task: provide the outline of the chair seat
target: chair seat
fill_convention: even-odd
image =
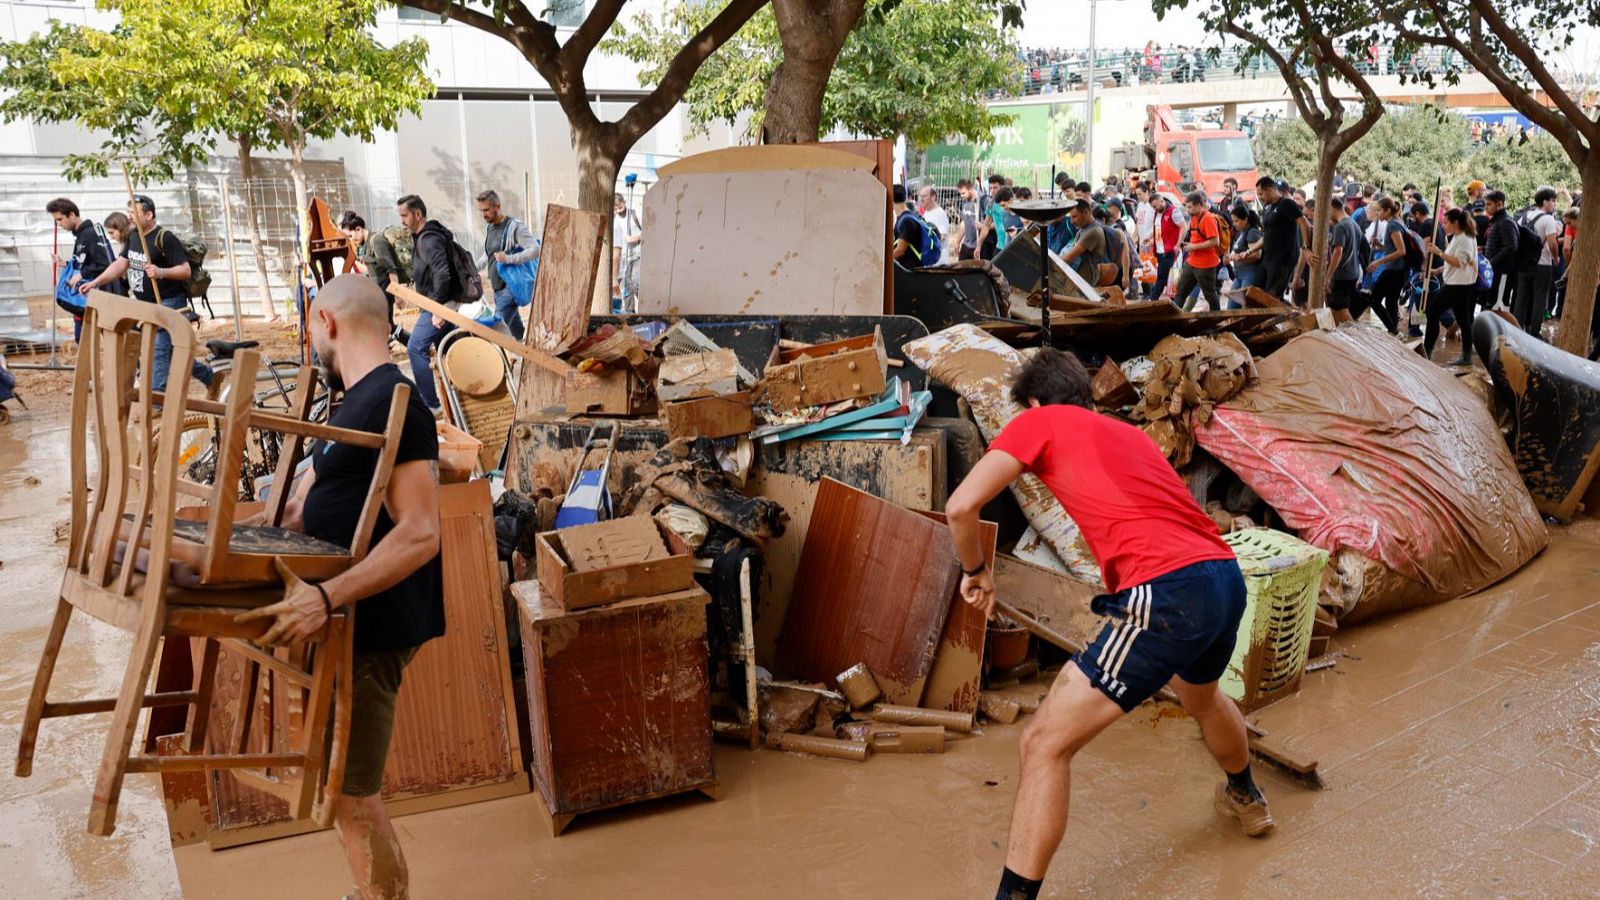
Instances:
[[[233,524],[227,552],[232,555],[298,556],[349,556],[348,549],[303,533],[270,526]],[[173,537],[192,543],[203,544],[206,539],[207,521],[174,520]]]
[[[276,558],[282,559],[300,577],[313,581],[320,581],[338,574],[349,568],[352,563],[349,551],[335,544],[300,533],[270,526],[234,524],[232,528],[220,577],[205,586],[218,588],[254,585],[277,584],[281,581],[272,562]],[[200,576],[208,546],[206,542],[206,521],[174,520],[171,549],[172,577],[175,584],[188,588],[201,587]]]

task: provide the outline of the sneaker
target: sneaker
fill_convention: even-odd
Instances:
[[[1264,835],[1275,826],[1264,796],[1258,791],[1253,799],[1246,801],[1241,800],[1224,784],[1219,784],[1216,793],[1215,804],[1218,812],[1238,820],[1246,836],[1257,837]]]

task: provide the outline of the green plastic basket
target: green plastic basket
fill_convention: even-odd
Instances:
[[[1233,656],[1221,682],[1224,691],[1246,710],[1255,709],[1298,691],[1308,654],[1322,572],[1328,560],[1328,553],[1288,534],[1264,527],[1228,533],[1223,539],[1234,549],[1247,587],[1247,606],[1240,624]]]

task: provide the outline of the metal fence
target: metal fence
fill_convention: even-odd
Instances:
[[[1281,74],[1271,61],[1259,56],[1241,67],[1242,50],[1225,50],[1213,57],[1205,48],[1170,48],[1162,50],[1096,50],[1094,57],[1094,75],[1098,83],[1115,87],[1228,80],[1240,78],[1277,78]],[[1084,91],[1090,67],[1087,50],[1046,51],[1037,50],[1025,52],[1019,61],[1021,96]],[[1362,75],[1441,75],[1451,67],[1461,67],[1461,58],[1439,48],[1428,48],[1409,54],[1397,54],[1391,47],[1374,45],[1363,58],[1354,59],[1355,67]]]

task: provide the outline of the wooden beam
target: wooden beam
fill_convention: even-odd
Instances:
[[[402,299],[423,311],[434,314],[478,337],[485,339],[540,366],[563,376],[576,370],[571,366],[552,356],[515,340],[511,337],[479,323],[455,310],[422,295],[413,289],[402,284],[395,284],[388,287],[389,292],[398,299]]]

